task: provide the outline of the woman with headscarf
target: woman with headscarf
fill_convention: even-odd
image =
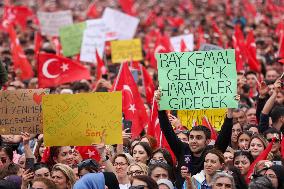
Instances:
[[[85,175],[75,183],[73,189],[119,189],[119,184],[117,179],[114,173],[110,172],[103,172],[99,173],[89,173]]]

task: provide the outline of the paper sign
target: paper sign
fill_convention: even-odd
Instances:
[[[116,40],[117,38],[117,33],[113,31],[111,31],[111,30],[105,23],[103,19],[90,19],[92,20],[87,20],[86,22],[87,26],[87,30],[89,30],[94,31],[94,32],[98,30],[103,33],[105,34],[105,40],[107,41]]]
[[[143,60],[142,50],[141,41],[140,39],[134,39],[132,40],[127,40],[111,41],[111,48],[112,62],[115,63],[120,63],[126,61],[138,61]]]
[[[60,28],[59,31],[60,39],[63,51],[63,55],[66,56],[66,57],[75,55],[80,53],[81,45],[82,41],[83,33],[86,27],[86,23],[84,22],[80,23]]]
[[[170,41],[173,47],[175,52],[181,52],[181,40],[183,39],[185,43],[188,50],[189,51],[193,51],[194,47],[194,39],[193,34],[187,34],[189,35],[184,35],[173,37],[170,38]]]
[[[41,33],[42,35],[57,36],[59,35],[59,28],[73,24],[73,21],[72,12],[69,10],[65,11],[49,12],[44,12],[38,11],[37,13],[38,19],[39,17]]]
[[[235,99],[235,95],[237,94],[237,78],[235,58],[235,52],[233,48],[228,50],[210,51],[202,51],[178,53],[178,52],[156,54],[156,58],[158,62],[158,75],[159,83],[162,93],[160,104],[160,110],[182,110],[189,109],[193,110],[202,109],[227,108],[237,108],[238,103]]]
[[[103,33],[99,30],[92,31],[90,30],[85,30],[83,34],[83,38],[80,55],[80,61],[83,61],[91,63],[95,63],[97,62],[96,59],[95,52],[97,48],[97,50],[101,58],[103,55],[105,44],[105,34]]]
[[[200,49],[199,47],[199,51],[203,51],[216,50],[222,50],[224,49],[220,47],[215,45],[209,44],[201,44]]]
[[[135,17],[128,15],[116,10],[110,8],[106,8],[104,11],[102,18],[107,26],[108,27],[115,33],[117,33],[117,36],[119,40],[128,39],[132,39],[134,36],[139,23],[139,19]]]
[[[206,116],[211,125],[218,131],[220,130],[224,122],[224,121],[226,114],[227,109],[209,109],[205,110],[179,110],[177,116],[178,114],[178,118],[181,120],[181,124],[189,129],[191,129],[194,122],[197,125],[202,125],[202,119],[205,115]]]
[[[46,146],[87,146],[93,143],[97,144],[102,142],[102,136],[104,139],[105,144],[122,144],[122,96],[121,92],[100,92],[96,93],[65,94],[46,95],[43,99],[43,114],[44,136],[44,141]]]
[[[10,134],[14,135],[19,134],[22,132],[27,132],[33,134],[42,134],[42,113],[41,115],[42,109],[41,105],[42,97],[48,93],[48,90],[42,89],[30,89],[28,90],[1,91],[0,94],[0,134]]]

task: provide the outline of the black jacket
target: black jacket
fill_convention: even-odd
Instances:
[[[213,148],[213,146],[207,146],[200,157],[194,157],[190,149],[188,144],[184,143],[179,140],[172,127],[165,111],[159,111],[159,116],[160,126],[163,133],[164,134],[171,149],[175,155],[177,160],[177,166],[176,183],[177,189],[181,189],[183,184],[184,180],[181,176],[181,166],[187,166],[192,176],[198,173],[203,170],[204,166],[205,153],[209,150]],[[219,149],[220,151],[225,152],[230,142],[232,130],[233,122],[233,118],[226,118],[214,146]]]

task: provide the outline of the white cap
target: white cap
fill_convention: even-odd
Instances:
[[[163,184],[169,187],[169,189],[174,189],[174,187],[171,181],[167,179],[159,179],[157,182],[158,186],[159,185]]]

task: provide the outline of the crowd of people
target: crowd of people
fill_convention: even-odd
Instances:
[[[239,25],[245,37],[250,31],[254,32],[256,48],[257,70],[249,64],[249,60],[242,59],[242,69],[237,72],[237,89],[239,103],[237,109],[228,109],[221,129],[216,140],[212,141],[212,131],[203,125],[186,128],[173,111],[159,111],[158,114],[161,130],[168,144],[167,146],[158,146],[158,139],[147,134],[147,125],[138,138],[134,138],[126,130],[122,130],[123,144],[112,145],[98,144],[88,147],[97,150],[96,158],[88,158],[78,147],[68,146],[45,147],[43,134],[34,134],[24,132],[20,135],[1,135],[0,146],[0,188],[6,189],[22,188],[49,189],[175,189],[284,189],[284,141],[284,81],[283,77],[284,65],[281,55],[281,46],[284,33],[284,1],[262,0],[157,0],[135,0],[131,1],[95,0],[12,0],[0,2],[0,15],[7,4],[28,6],[35,12],[39,10],[49,12],[60,10],[71,10],[75,23],[89,19],[87,13],[91,5],[97,7],[93,17],[100,17],[105,7],[109,7],[122,11],[121,2],[131,3],[136,16],[140,21],[135,37],[142,40],[144,60],[140,62],[148,71],[158,89],[158,74],[153,54],[161,36],[174,36],[192,33],[194,37],[194,50],[198,50],[202,43],[215,44],[225,49],[234,48],[235,26]],[[6,31],[0,29],[0,84],[1,90],[38,89],[37,64],[34,48],[34,35],[40,29],[32,20],[27,20],[27,28],[23,30],[16,26],[19,42],[34,70],[34,76],[28,80],[21,80],[21,71],[14,68],[9,36]],[[119,64],[112,64],[110,46],[106,44],[104,60],[107,68],[107,77],[96,80],[96,66],[81,61],[89,70],[92,76],[91,80],[83,80],[50,88],[50,92],[55,94],[111,91],[114,80],[118,74]],[[40,51],[56,54],[56,48],[50,36],[42,36],[44,41]],[[139,73],[137,84],[149,116],[153,104],[147,103],[141,73]],[[161,95],[161,90],[155,90],[154,101],[159,102]],[[4,71],[7,70],[7,78]]]

